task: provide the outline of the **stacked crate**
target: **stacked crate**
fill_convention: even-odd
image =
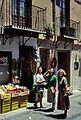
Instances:
[[[0,114],[1,112],[1,95],[0,97]]]
[[[19,96],[17,96],[11,95],[11,111],[14,110],[18,109],[19,105]]]
[[[1,113],[5,113],[10,111],[11,99],[11,97],[6,97],[8,98],[1,99],[1,105],[0,103],[1,109]]]
[[[4,113],[15,110],[19,108],[27,107],[25,108],[27,108],[28,94],[26,93],[21,93],[19,94],[9,94],[4,96],[0,96],[0,113]]]
[[[20,108],[27,107],[27,103],[28,97],[27,95],[22,95],[24,96],[20,96],[19,104]]]

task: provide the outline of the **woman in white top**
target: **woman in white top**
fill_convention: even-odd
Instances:
[[[36,77],[36,83],[37,89],[38,97],[34,105],[36,107],[37,107],[37,103],[40,102],[40,107],[42,107],[42,101],[44,89],[44,84],[45,80],[42,73],[42,67],[40,67],[42,66],[38,67]]]

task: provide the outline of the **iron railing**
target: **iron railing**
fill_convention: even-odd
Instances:
[[[62,17],[63,18],[59,17],[57,18],[56,19],[56,34],[59,35],[65,35],[69,37],[79,38],[78,39],[80,38],[80,22],[79,21],[75,21],[68,18]]]
[[[12,1],[12,2],[9,0],[10,1],[6,1],[2,3],[0,7],[1,7],[0,16],[0,21],[2,26],[7,26],[5,27],[10,26],[12,26],[22,28],[28,28],[40,31],[44,31],[44,29],[46,25],[47,21],[46,23],[46,7],[45,9],[43,8],[38,7],[33,5],[28,6],[28,8],[25,4],[27,3],[25,3],[26,1],[23,3],[17,3],[17,1],[15,2]]]
[[[41,8],[36,6],[31,6],[31,10],[26,10],[28,11],[21,16],[20,17],[20,13],[18,16],[13,14],[12,15],[13,20],[12,18],[12,23],[15,27],[26,28],[24,27],[30,28],[35,30],[44,31],[44,29],[46,25],[46,9]]]

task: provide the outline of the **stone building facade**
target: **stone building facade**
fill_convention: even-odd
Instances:
[[[80,2],[76,2],[79,0],[66,0],[68,1],[62,0],[47,0],[49,1],[43,0],[27,0],[27,2],[24,0],[23,1],[19,0],[19,3],[18,0],[1,0],[0,3],[0,51],[2,52],[6,51],[9,52],[9,50],[12,54],[12,60],[14,59],[17,61],[20,57],[19,46],[29,46],[34,48],[32,49],[37,49],[37,59],[35,64],[35,68],[40,65],[43,67],[44,72],[50,68],[50,62],[51,58],[55,56],[57,61],[56,69],[56,73],[59,68],[64,68],[67,74],[68,84],[74,89],[72,90],[81,89],[81,48],[80,44],[81,36],[81,14],[80,16],[81,10],[81,6]],[[49,38],[45,30],[49,27],[51,29],[51,33],[53,36]],[[34,56],[33,57],[35,60]]]

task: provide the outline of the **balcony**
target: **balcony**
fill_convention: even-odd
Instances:
[[[25,6],[26,7],[21,6],[21,10],[20,7],[16,5],[15,7],[12,3],[12,6],[11,3],[8,3],[8,6],[7,4],[5,10],[3,6],[2,5],[3,9],[3,10],[1,14],[1,23],[4,28],[4,34],[8,34],[10,32],[11,34],[11,32],[15,34],[21,35],[21,32],[23,36],[24,34],[24,36],[28,34],[26,33],[30,34],[28,33],[32,31],[31,35],[32,33],[33,35],[33,32],[39,33],[44,32],[45,27],[47,22],[46,21],[46,7],[45,9],[43,8],[38,7],[33,5],[28,8]],[[12,28],[12,32],[11,30]]]
[[[56,32],[58,36],[67,36],[69,38],[75,39],[79,39],[80,37],[80,22],[75,21],[64,17],[65,18],[61,17],[63,18],[58,17],[56,20]]]
[[[34,30],[43,31],[46,25],[46,9],[40,8],[36,6],[31,6],[31,10],[27,10],[26,14],[25,12],[22,16],[20,15],[16,16],[15,14],[12,14],[12,24],[16,27],[25,28],[26,27]]]

